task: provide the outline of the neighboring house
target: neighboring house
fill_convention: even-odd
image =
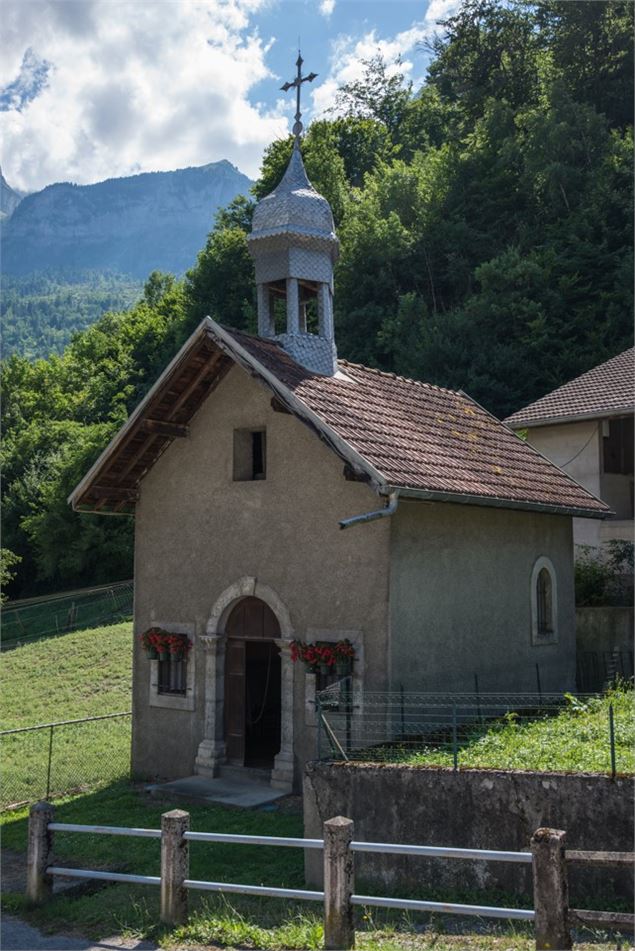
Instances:
[[[592,522],[587,519],[574,519],[574,543],[595,546],[614,539],[633,540],[634,488],[635,349],[631,348],[567,383],[507,418],[505,422],[516,431],[526,430],[529,443],[592,493],[606,502],[614,514],[606,521]]]
[[[315,755],[317,727],[313,700],[321,678],[292,660],[291,641],[332,642],[348,639],[354,647],[353,683],[374,690],[473,690],[475,672],[482,690],[535,690],[537,663],[545,691],[574,688],[575,630],[571,516],[604,517],[606,507],[464,394],[337,360],[333,327],[333,266],[338,248],[330,206],[309,184],[297,145],[282,182],[255,209],[250,247],[257,269],[259,337],[229,330],[205,318],[70,497],[76,511],[135,514],[135,640],[133,694],[133,770],[139,776],[215,775],[224,764],[265,769],[274,788],[298,788],[304,762]],[[138,636],[152,625],[189,636],[194,645],[185,661],[149,659]]]

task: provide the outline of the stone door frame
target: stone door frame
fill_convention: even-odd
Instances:
[[[280,650],[281,666],[281,748],[275,758],[271,778],[272,787],[290,792],[293,785],[293,745],[294,739],[293,694],[294,682],[290,648],[294,635],[288,609],[274,589],[250,576],[244,576],[224,590],[212,607],[206,626],[206,633],[200,637],[205,653],[205,678],[204,691],[205,699],[204,736],[199,746],[195,762],[196,773],[212,777],[217,776],[219,768],[225,761],[224,711],[225,679],[226,623],[236,603],[246,597],[255,597],[267,604],[278,619],[281,637],[273,640]]]

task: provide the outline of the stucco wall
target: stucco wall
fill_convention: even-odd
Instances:
[[[457,770],[383,765],[308,763],[304,774],[304,835],[309,838],[322,838],[322,822],[339,814],[355,820],[355,840],[517,851],[527,851],[532,833],[543,825],[567,831],[567,847],[582,850],[631,851],[633,839],[633,778],[610,779],[599,775],[552,774],[487,770]],[[462,892],[490,888],[531,894],[530,867],[505,863],[420,859],[358,853],[355,858],[357,882],[371,882],[377,893],[380,887],[425,897],[425,888]],[[600,872],[570,868],[571,906],[587,898],[586,907],[597,908],[600,900],[613,894],[632,896],[632,875],[608,867]],[[314,886],[321,883],[321,855],[306,849],[305,856],[307,884]]]
[[[530,427],[527,431],[527,441],[546,457],[562,468],[575,480],[596,496],[600,498],[601,446],[602,425],[601,420],[594,419],[580,422],[536,427]],[[599,545],[602,519],[574,519],[574,544]]]
[[[378,499],[365,485],[344,480],[341,461],[293,416],[271,410],[271,394],[236,366],[193,418],[189,438],[176,440],[143,480],[136,515],[135,588],[135,630],[137,635],[153,623],[190,624],[194,633],[195,711],[161,709],[149,705],[150,662],[135,640],[134,693],[133,770],[144,777],[173,777],[192,774],[197,747],[203,736],[205,656],[198,638],[205,632],[212,607],[223,591],[247,574],[274,590],[288,609],[295,637],[314,639],[318,632],[358,631],[363,644],[364,665],[369,684],[384,686],[387,663],[384,636],[388,621],[388,547],[390,528],[386,519],[363,527],[363,544],[355,531],[341,532],[337,520],[376,507]],[[267,432],[267,476],[265,481],[232,482],[233,429],[265,427]],[[314,726],[304,730],[306,678],[300,664],[294,668],[294,702],[296,775],[300,764],[314,753]]]
[[[391,678],[393,689],[473,691],[477,673],[480,691],[537,690],[536,663],[540,667],[541,690],[573,689],[575,682],[575,625],[571,518],[552,515],[454,504],[427,504],[403,501],[392,521],[391,602]],[[557,584],[557,643],[532,645],[531,616],[531,570],[539,556],[547,556],[554,566]]]

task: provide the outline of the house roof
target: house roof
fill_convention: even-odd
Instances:
[[[591,418],[604,418],[632,413],[635,405],[635,348],[631,348],[579,376],[508,417],[505,422],[514,429],[526,428],[562,422],[569,422]]]
[[[294,361],[277,342],[226,329],[209,318],[205,318],[68,499],[77,510],[133,512],[141,479],[175,437],[185,436],[190,419],[233,364],[238,364],[273,392],[272,407],[292,413],[313,429],[346,464],[347,477],[368,482],[380,495],[399,489],[402,496],[602,517],[611,510],[464,394],[341,361],[336,376],[315,375]]]

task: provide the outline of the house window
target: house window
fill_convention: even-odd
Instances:
[[[257,481],[266,479],[266,433],[265,429],[251,430],[242,429],[234,431],[233,460],[233,481]]]
[[[633,417],[622,417],[608,420],[608,434],[603,437],[603,471],[608,474],[633,475],[634,436]]]
[[[185,696],[186,692],[187,678],[187,658],[181,658],[170,655],[168,659],[158,661],[158,694],[176,695]]]
[[[555,571],[553,565],[549,559],[543,556],[538,558],[533,567],[531,581],[532,643],[537,644],[548,644],[557,642],[557,588]]]
[[[539,572],[537,582],[537,620],[538,636],[545,636],[553,632],[552,600],[552,585],[550,575],[546,567],[542,567]]]

